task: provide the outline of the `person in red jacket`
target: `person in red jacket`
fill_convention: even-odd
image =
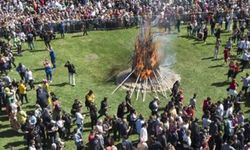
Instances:
[[[212,98],[208,97],[203,101],[203,110],[204,112],[210,107],[211,103],[211,99]]]
[[[225,48],[223,54],[224,52],[224,61],[226,65],[227,63],[230,58],[230,52],[228,48]]]
[[[238,95],[237,90],[238,84],[235,79],[233,79],[229,86],[228,91],[230,96],[237,96]]]

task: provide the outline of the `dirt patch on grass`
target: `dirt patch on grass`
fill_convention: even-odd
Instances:
[[[91,62],[99,59],[99,56],[98,55],[94,53],[91,53],[89,54],[84,57],[84,61],[89,62]]]

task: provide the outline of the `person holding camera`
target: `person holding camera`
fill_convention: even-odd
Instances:
[[[66,67],[68,68],[69,84],[71,85],[74,86],[76,85],[75,82],[75,76],[76,72],[75,67],[73,64],[68,61],[67,61],[65,65],[63,66]]]

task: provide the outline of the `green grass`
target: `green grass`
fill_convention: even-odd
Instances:
[[[77,36],[81,34],[67,34],[65,39],[57,39],[51,42],[56,53],[57,59],[57,68],[53,74],[53,82],[50,89],[58,95],[64,110],[69,112],[74,99],[77,98],[84,102],[84,96],[90,88],[93,90],[96,96],[96,103],[98,106],[103,97],[106,96],[109,98],[109,104],[111,107],[108,114],[115,114],[119,103],[124,100],[125,95],[125,91],[121,89],[111,96],[111,92],[116,88],[112,75],[130,67],[129,60],[134,47],[135,39],[139,29],[132,29],[123,30],[103,31],[90,32],[86,37]],[[184,31],[179,35],[173,35],[169,35],[164,49],[168,52],[176,53],[176,64],[171,68],[181,76],[181,87],[183,88],[185,97],[185,103],[187,103],[194,92],[198,94],[198,102],[197,116],[201,117],[202,114],[201,107],[204,97],[210,96],[213,101],[221,100],[227,96],[226,89],[227,85],[222,84],[228,78],[224,75],[227,71],[227,65],[223,65],[223,60],[214,61],[208,58],[213,56],[214,42],[214,38],[209,37],[206,45],[200,42],[180,36],[185,35]],[[43,70],[35,70],[43,67],[42,63],[44,59],[49,57],[48,52],[43,50],[45,47],[42,41],[35,42],[36,51],[25,51],[22,58],[17,56],[16,63],[21,62],[31,69],[36,82],[40,81],[45,78],[45,74]],[[22,135],[17,136],[15,132],[10,129],[8,120],[1,115],[0,132],[0,149],[8,149],[12,146],[15,146],[19,149],[25,149]],[[76,86],[72,88],[69,84],[64,85],[65,82],[68,82],[67,69],[63,66],[68,59],[75,65],[77,73],[76,78]],[[152,94],[148,94],[144,103],[141,99],[132,102],[138,113],[145,115],[149,115],[148,104],[152,98]],[[35,91],[27,93],[31,103],[24,105],[24,109],[30,109],[35,103]],[[72,140],[66,142],[66,150],[76,149]],[[225,43],[229,34],[222,34],[222,43]],[[161,98],[161,105],[165,106],[169,99]],[[14,70],[10,76],[19,80],[19,77]],[[221,48],[219,57],[223,59],[223,49]],[[86,140],[89,132],[84,132],[84,136]],[[250,109],[244,107],[244,112]],[[240,74],[237,79],[239,82],[239,77],[244,74]],[[85,122],[90,122],[88,117]],[[131,138],[136,140],[136,135]],[[27,48],[25,43],[25,48]]]

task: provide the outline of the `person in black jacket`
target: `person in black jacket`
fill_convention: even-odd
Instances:
[[[68,68],[69,84],[73,86],[75,86],[75,76],[76,72],[75,67],[73,64],[68,61],[67,61],[65,65],[64,66]]]

